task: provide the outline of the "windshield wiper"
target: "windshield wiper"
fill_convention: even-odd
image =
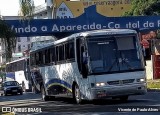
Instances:
[[[119,72],[120,70],[119,60],[117,54],[117,50],[115,56],[116,57],[115,61],[113,63],[110,68],[109,68],[107,72],[110,72],[114,66],[116,63],[118,68],[119,66]]]
[[[127,64],[125,65],[129,68],[127,69],[133,70],[135,68],[131,67],[131,66],[128,62],[127,63],[125,59],[122,59],[122,64]]]
[[[133,70],[134,68],[127,62],[126,61],[126,57],[125,59],[123,55],[122,57],[122,54],[120,50],[120,59],[117,55],[117,51],[116,54],[115,58],[116,56],[116,58],[112,65],[111,66],[108,71],[109,73],[111,71],[115,64],[117,64],[117,66],[119,69],[120,72],[120,64],[121,62],[123,66],[124,63],[126,65],[128,69]],[[120,62],[120,60],[121,60],[121,61]]]
[[[123,55],[122,57],[122,52],[120,50],[120,56],[122,60],[122,65],[125,64],[126,65],[128,69],[133,70],[134,69],[127,61],[126,63],[126,59]]]

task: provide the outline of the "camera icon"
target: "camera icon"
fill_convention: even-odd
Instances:
[[[12,112],[12,111],[11,107],[2,107],[2,112]]]

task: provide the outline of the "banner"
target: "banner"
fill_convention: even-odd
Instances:
[[[96,12],[104,16],[110,17],[114,16],[120,16],[125,12],[130,10],[131,6],[131,0],[81,0],[74,2],[70,0],[52,0],[54,1],[55,15],[56,18],[75,18],[81,15],[85,12],[85,8],[89,8],[87,7],[94,5],[96,6]]]
[[[36,19],[28,21],[21,22],[18,20],[6,20],[6,21],[11,27],[16,32],[17,36],[25,37],[26,36],[48,36],[58,34],[62,34],[62,32],[71,33],[81,32],[84,31],[102,29],[111,29],[115,28],[117,29],[126,28],[140,30],[146,28],[152,29],[156,29],[160,28],[160,16],[140,16],[132,17],[134,16],[128,17],[106,17],[101,15],[96,12],[96,10],[95,6],[91,6],[86,9],[85,13],[84,13],[80,16],[76,18],[60,19]]]

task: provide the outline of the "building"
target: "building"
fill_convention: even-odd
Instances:
[[[52,0],[45,0],[43,4],[36,6],[34,10],[34,19],[51,19],[52,17],[52,7],[53,3]]]
[[[53,1],[51,0],[45,0],[44,3],[35,7],[34,11],[33,15],[34,13],[34,19],[52,19],[53,15],[52,16],[53,12],[52,8],[53,4]],[[36,37],[31,37],[31,46],[32,48],[36,48],[37,46],[42,45],[45,43],[47,43],[51,41],[53,41],[56,39],[52,36],[34,36]]]

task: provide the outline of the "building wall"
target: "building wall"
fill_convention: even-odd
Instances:
[[[153,77],[153,65],[152,60],[146,60],[146,77],[147,79],[151,79],[152,81]]]
[[[24,51],[30,49],[30,43],[31,45],[30,40],[31,42],[30,37],[20,37],[22,38],[18,38],[17,41],[15,53],[23,52]],[[19,40],[20,40],[20,41],[19,42]],[[20,48],[19,49],[19,47],[20,47]]]
[[[44,3],[35,7],[34,15],[34,19],[52,19],[52,11],[53,1],[51,0],[45,0]],[[31,37],[31,46],[32,48],[36,48],[38,46],[42,44],[47,43],[54,40],[55,39],[51,36],[34,36],[36,37]]]
[[[52,0],[45,0],[43,4],[36,6],[35,5],[34,14],[34,19],[51,19],[52,17],[52,4],[53,6]]]

